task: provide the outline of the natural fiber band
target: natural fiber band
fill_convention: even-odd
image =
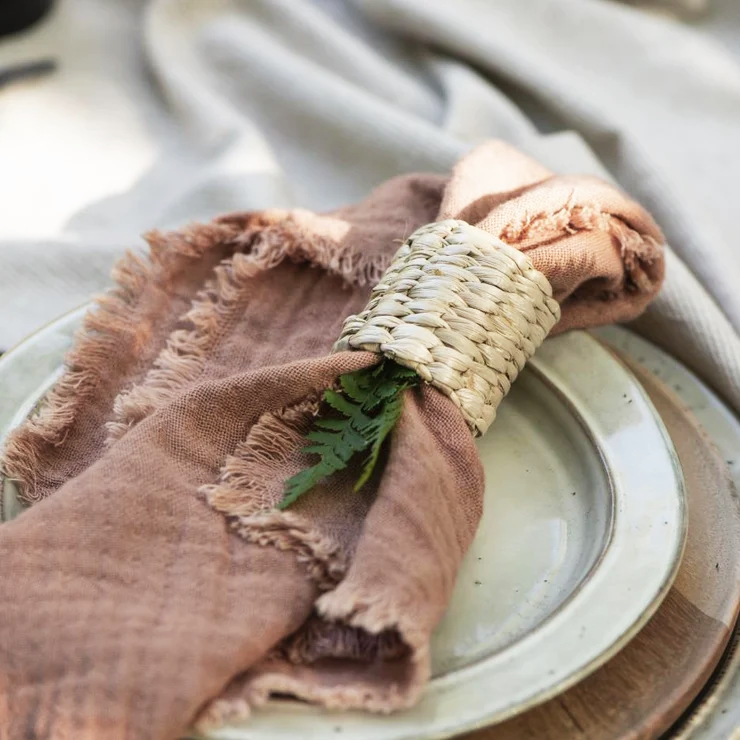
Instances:
[[[382,354],[411,369],[448,396],[460,410],[474,435],[482,435],[494,420],[497,407],[510,388],[512,382],[561,316],[559,304],[553,299],[551,285],[523,253],[482,230],[458,220],[447,220],[422,226],[407,239],[373,292],[364,312],[347,318],[333,351],[364,350]]]

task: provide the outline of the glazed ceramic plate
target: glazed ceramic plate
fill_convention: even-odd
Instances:
[[[673,738],[689,739],[689,735],[666,733],[702,690],[721,657],[740,608],[740,505],[732,483],[721,466],[722,459],[730,461],[735,480],[739,483],[740,424],[716,396],[678,362],[646,342],[616,327],[598,333],[619,349],[619,356],[647,389],[675,438],[686,478],[689,523],[687,542],[675,582],[655,614],[633,639],[599,669],[558,696],[508,720],[464,736],[466,740],[595,740]],[[691,740],[723,740],[732,736],[732,708],[722,707],[713,717],[721,721],[706,726],[706,732],[690,736]],[[720,680],[716,673],[708,688],[716,698]],[[689,409],[705,429],[697,428],[683,409]],[[711,710],[705,699],[700,706],[704,720]],[[720,457],[710,448],[714,445]]]
[[[479,444],[487,481],[484,516],[477,536],[461,570],[452,603],[433,640],[433,678],[423,698],[413,709],[390,716],[328,712],[296,702],[276,700],[255,711],[247,724],[213,732],[218,740],[340,737],[367,740],[442,738],[517,714],[557,694],[599,667],[636,634],[658,607],[676,575],[685,539],[685,496],[676,454],[649,400],[633,377],[587,334],[575,332],[546,342],[503,404],[496,422]],[[0,360],[0,436],[22,421],[58,376],[61,359],[83,314],[80,310],[47,327]],[[18,511],[13,485],[4,481],[3,498],[6,519]]]

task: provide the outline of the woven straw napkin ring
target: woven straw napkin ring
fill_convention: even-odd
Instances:
[[[561,311],[546,277],[536,270],[527,256],[490,234],[461,220],[446,220],[425,225],[412,234],[401,247],[361,313],[347,318],[333,351],[364,350],[380,354],[412,370],[451,399],[459,409],[475,437],[483,434],[494,420],[497,407],[524,366],[559,319]]]

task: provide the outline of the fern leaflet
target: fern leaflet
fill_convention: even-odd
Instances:
[[[367,451],[367,456],[354,490],[358,491],[370,478],[377,464],[383,444],[400,417],[402,409],[402,393],[421,381],[416,373],[385,358],[378,366],[339,376],[341,392],[331,389],[324,393],[325,404],[337,414],[328,418],[325,414],[315,421],[314,428],[305,436],[309,443],[302,451],[319,456],[319,460],[315,465],[296,474],[286,482],[284,497],[278,505],[278,509],[285,509],[327,477],[347,467],[354,456]]]

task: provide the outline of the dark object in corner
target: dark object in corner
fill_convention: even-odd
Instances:
[[[52,0],[0,0],[0,36],[18,32],[34,24],[46,14],[52,5]]]
[[[43,76],[52,72],[56,69],[56,62],[52,59],[44,59],[35,61],[20,63],[16,65],[0,69],[0,89],[6,85],[13,82],[31,78]]]

